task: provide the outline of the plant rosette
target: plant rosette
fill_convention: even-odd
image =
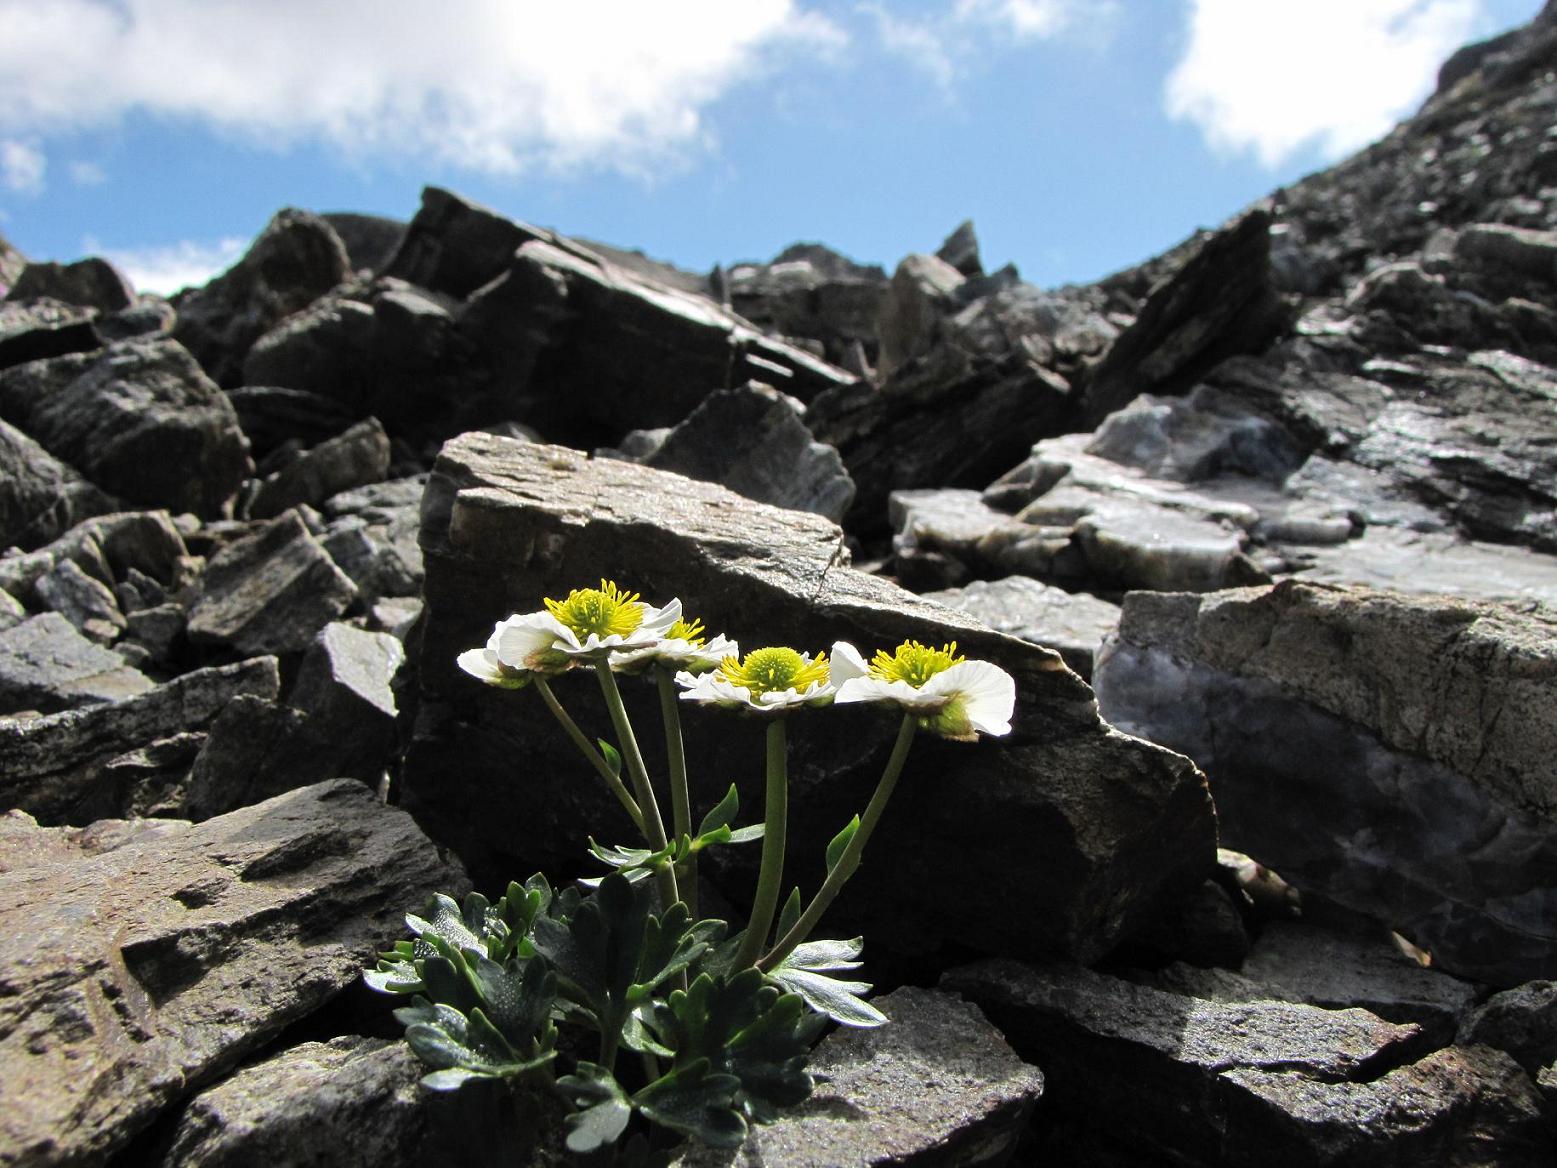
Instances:
[[[838,642],[833,645],[831,675],[838,704],[867,702],[893,705],[916,717],[919,727],[948,739],[973,741],[981,734],[1000,736],[1010,734],[1016,687],[1010,674],[990,662],[959,657],[955,641],[936,649],[907,640],[891,655],[882,649],[868,665],[851,643]]]

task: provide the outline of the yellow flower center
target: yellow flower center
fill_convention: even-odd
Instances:
[[[808,663],[799,652],[787,647],[766,647],[750,652],[742,662],[732,656],[724,659],[719,668],[720,676],[733,685],[744,687],[753,695],[790,690],[802,691],[814,683],[828,683],[830,670],[824,652]]]
[[[677,620],[671,627],[667,634],[667,638],[673,640],[681,640],[696,648],[700,648],[705,644],[704,627],[701,621],[697,619],[687,620],[683,618]]]
[[[613,635],[627,636],[637,630],[642,623],[644,608],[637,593],[623,592],[615,583],[602,579],[600,589],[575,589],[562,601],[544,598],[546,609],[583,642],[591,633],[603,638]]]
[[[916,688],[920,688],[935,675],[964,660],[957,652],[957,646],[954,641],[936,650],[915,641],[907,641],[900,645],[893,655],[883,650],[878,651],[870,666],[870,675],[886,681],[903,681]]]

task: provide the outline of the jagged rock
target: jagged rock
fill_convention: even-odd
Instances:
[[[18,429],[0,419],[0,547],[33,548],[54,539],[85,518],[114,509],[113,500]]]
[[[0,369],[41,359],[98,349],[104,342],[94,323],[94,313],[53,300],[44,299],[21,303],[0,299]]]
[[[724,485],[748,498],[778,506],[815,513],[839,521],[854,498],[854,487],[835,449],[815,441],[803,420],[803,407],[766,385],[751,383],[734,389],[715,391],[678,425],[670,429],[639,462],[649,466]]]
[[[485,642],[495,621],[606,575],[656,598],[681,597],[691,614],[752,646],[777,641],[821,650],[840,637],[862,647],[956,640],[966,655],[994,660],[1015,675],[1018,694],[1013,737],[977,745],[919,742],[865,864],[832,911],[844,927],[865,923],[871,943],[933,946],[941,939],[1014,952],[1057,951],[1099,956],[1164,901],[1198,886],[1212,864],[1212,823],[1200,778],[1176,757],[1113,732],[1097,720],[1090,690],[1049,651],[1010,639],[847,567],[840,530],[820,518],[750,502],[722,488],[558,448],[469,434],[446,445],[427,487],[422,543],[427,568],[416,731],[403,774],[404,804],[478,869],[567,871],[579,862],[586,826],[625,839],[631,829],[532,696],[485,688],[454,667],[457,653]],[[890,720],[876,711],[837,708],[795,722],[790,837],[797,879],[810,884],[828,839],[862,804],[885,758]],[[689,708],[686,734],[698,806],[707,805],[714,787],[740,782],[744,806],[755,806],[758,738],[726,715]],[[583,678],[566,678],[558,691],[582,725],[605,724]],[[965,898],[960,889],[994,881],[1025,905],[1023,913]],[[709,872],[744,898],[755,860],[727,848],[729,872]],[[643,726],[658,724],[651,687],[630,687]],[[465,810],[478,800],[489,812],[474,820]],[[899,895],[910,877],[923,896]]]
[[[6,292],[29,261],[2,236],[0,236],[0,296],[4,296]]]
[[[127,512],[98,516],[78,524],[56,540],[33,552],[0,557],[0,585],[19,599],[41,605],[35,585],[68,560],[93,579],[108,587],[138,577],[148,585],[171,591],[186,583],[193,566],[180,532],[167,512]]]
[[[383,772],[394,744],[397,709],[391,686],[405,656],[401,643],[389,634],[364,631],[335,621],[322,629],[305,655],[288,702],[309,714],[315,733],[331,746],[332,774],[349,775],[376,784]]]
[[[353,270],[376,272],[384,268],[397,250],[408,226],[404,221],[376,215],[347,212],[327,212],[320,216],[335,232],[347,251],[349,264]]]
[[[1507,1052],[1533,1076],[1557,1062],[1557,981],[1534,981],[1493,995],[1465,1016],[1460,1026],[1456,1041],[1462,1044],[1482,1044]]]
[[[373,411],[375,377],[380,368],[373,347],[383,334],[376,328],[373,299],[380,290],[411,287],[382,280],[369,283],[353,280],[325,294],[306,307],[282,319],[254,341],[244,357],[243,380],[247,386],[277,387],[309,394],[299,405],[310,414],[332,409],[352,421]],[[314,397],[331,404],[315,405]]]
[[[303,650],[321,626],[343,614],[359,597],[352,580],[340,570],[294,510],[260,527],[258,531],[226,546],[211,559],[204,574],[202,594],[189,613],[188,634],[197,643],[226,645],[244,654],[287,653]]]
[[[8,592],[0,588],[0,630],[11,628],[25,620],[27,615],[25,607]]]
[[[270,518],[301,504],[318,506],[331,497],[344,491],[382,481],[389,470],[391,442],[376,418],[368,418],[330,439],[319,444],[263,481],[249,504],[248,511],[253,518]]]
[[[211,517],[220,513],[250,470],[246,446],[230,403],[181,345],[167,339],[121,341],[100,352],[57,357],[0,370],[0,415],[37,440],[50,453],[76,467],[96,485],[128,501]]]
[[[876,320],[886,293],[887,278],[880,266],[859,265],[819,244],[795,244],[766,264],[744,263],[733,265],[726,274],[728,304],[746,320],[789,338],[802,338],[821,344],[821,352],[833,365],[845,366],[857,345],[864,362],[875,358],[877,337]]]
[[[950,972],[942,986],[970,997],[998,1024],[1020,1054],[1045,1068],[1047,1105],[1062,1123],[1081,1123],[1102,1144],[1151,1162],[1189,1165],[1405,1165],[1425,1162],[1470,1166],[1545,1164],[1553,1150],[1531,1083],[1507,1056],[1485,1047],[1451,1047],[1420,1057],[1417,1029],[1388,1023],[1358,1009],[1331,1011],[1285,1002],[1218,1003],[1180,996],[1072,967],[1029,968],[1010,961],[990,961]]]
[[[354,410],[328,396],[304,390],[264,385],[246,385],[227,392],[254,456],[263,457],[290,440],[306,446],[314,446],[344,431],[358,418]]]
[[[1132,939],[1132,948],[1143,947],[1160,959],[1169,958],[1198,967],[1238,967],[1250,952],[1251,941],[1238,907],[1225,888],[1214,879],[1208,879],[1192,894],[1151,922]]]
[[[423,579],[422,556],[417,541],[425,475],[392,480],[341,493],[325,501],[322,509],[327,521],[319,539],[334,563],[353,580],[365,604],[381,598],[419,598]]]
[[[38,579],[33,586],[33,594],[41,604],[65,617],[68,622],[92,640],[104,645],[112,643],[126,628],[126,620],[111,589],[88,574],[71,559],[62,559],[52,570]]]
[[[151,689],[154,683],[126,663],[123,657],[88,640],[62,615],[50,611],[0,630],[0,711],[34,710],[48,713],[79,706],[113,702]]]
[[[196,670],[142,693],[117,702],[22,719],[0,718],[0,806],[24,810],[45,824],[86,823],[105,816],[121,814],[134,794],[104,780],[104,771],[115,758],[159,740],[205,728],[238,694],[253,694],[272,699],[279,695],[279,674],[275,658],[258,658],[236,664]]]
[[[349,277],[351,270],[345,247],[330,225],[317,215],[293,208],[277,212],[239,262],[201,288],[187,291],[175,298],[178,319],[173,336],[188,348],[214,381],[225,387],[241,384],[244,355],[257,339],[285,317],[299,311]]]
[[[101,777],[106,786],[125,792],[122,813],[128,817],[176,817],[180,815],[192,768],[207,739],[205,731],[175,733],[109,759],[103,766]]]
[[[1072,593],[1020,575],[993,581],[975,581],[956,589],[925,593],[925,598],[967,613],[991,628],[1058,651],[1067,664],[1083,678],[1090,680],[1097,651],[1105,637],[1113,632],[1119,621],[1119,606],[1085,593]]]
[[[396,935],[405,906],[423,902],[433,890],[459,890],[464,879],[402,812],[382,806],[361,784],[341,779],[298,791],[199,825],[176,821],[96,824],[84,830],[43,829],[14,813],[0,828],[20,845],[6,850],[1,917],[14,941],[0,961],[0,979],[9,987],[0,1009],[0,1049],[9,1072],[0,1083],[0,1141],[18,1164],[101,1163],[180,1098],[211,1080],[354,982],[385,939]]]
[[[1210,775],[1224,841],[1271,864],[1289,881],[1381,919],[1422,946],[1444,970],[1503,986],[1550,975],[1557,966],[1557,793],[1549,760],[1557,750],[1557,626],[1543,609],[1288,583],[1269,589],[1235,590],[1211,596],[1132,594],[1125,601],[1119,632],[1101,653],[1094,678],[1103,715],[1127,730],[1187,751]]]
[[[34,262],[27,264],[13,284],[5,298],[16,301],[40,298],[48,298],[67,304],[111,313],[130,307],[135,301],[135,292],[127,278],[105,259],[90,257],[69,264]]]
[[[1241,353],[1259,352],[1275,338],[1285,322],[1285,309],[1270,283],[1269,246],[1270,214],[1256,209],[1205,242],[1198,254],[1151,294],[1132,325],[1115,340],[1083,389],[1083,415],[1094,425],[1141,393],[1171,394],[1188,388],[1223,359]]]
[[[551,234],[507,218],[451,192],[433,186],[422,189],[420,209],[405,230],[398,247],[382,274],[460,299],[506,272],[516,251],[527,241],[552,238]]]
[[[905,258],[894,272],[887,296],[882,303],[877,323],[880,346],[878,373],[884,378],[914,359],[927,355],[942,338],[946,326],[943,322],[959,307],[957,296],[967,277],[953,265],[938,257],[915,254]]]
[[[809,1068],[822,1080],[810,1098],[772,1124],[753,1126],[745,1144],[733,1154],[700,1147],[688,1150],[671,1162],[679,1168],[779,1165],[789,1168],[917,1168],[966,1168],[1007,1163],[1045,1084],[1040,1069],[1024,1064],[974,1006],[936,990],[904,987],[874,1001],[892,1022],[876,1029],[836,1031],[818,1046]]]
[[[975,277],[984,275],[977,237],[972,220],[965,220],[944,240],[935,257],[948,264],[965,277]]]

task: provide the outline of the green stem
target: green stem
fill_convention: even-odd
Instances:
[[[692,831],[690,801],[682,729],[679,717],[679,703],[672,669],[659,664],[655,669],[665,735],[674,832],[677,840],[690,836]],[[679,888],[694,920],[697,916],[697,853],[690,853],[678,871]]]
[[[644,820],[640,807],[600,753],[563,708],[545,679],[536,676],[534,684],[546,704],[570,738],[591,764],[621,804],[640,833],[645,834]]]
[[[633,782],[637,800],[643,811],[643,825],[645,837],[651,849],[657,851],[664,849],[668,843],[660,810],[639,747],[617,684],[607,662],[603,660],[597,664],[595,671],[620,743],[621,751]],[[674,865],[665,864],[655,869],[655,879],[663,900],[662,909],[669,909],[679,898]]]
[[[841,856],[810,903],[791,928],[757,964],[762,972],[770,972],[800,944],[804,942],[860,863],[862,853],[890,798],[908,755],[917,726],[917,719],[910,713],[906,713],[887,764],[863,815],[858,828]]]
[[[787,825],[787,758],[784,716],[772,717],[768,725],[766,758],[767,770],[763,844],[757,888],[749,925],[733,965],[736,971],[755,964],[767,940],[779,901],[786,845]]]

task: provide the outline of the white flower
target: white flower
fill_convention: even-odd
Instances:
[[[701,621],[681,617],[654,645],[613,654],[610,665],[614,671],[631,674],[640,673],[657,664],[699,675],[714,668],[727,657],[736,656],[739,652],[738,644],[720,633],[710,639],[705,637]]]
[[[698,675],[688,672],[677,673],[676,682],[686,688],[681,699],[764,713],[781,713],[803,705],[827,705],[833,700],[835,689],[830,679],[826,654],[820,654],[814,659],[791,648],[776,646],[755,650],[739,661],[732,655],[724,658],[717,669]]]
[[[912,641],[901,644],[894,655],[880,650],[869,667],[853,646],[841,641],[833,646],[832,678],[837,686],[836,703],[873,702],[893,704],[919,717],[920,726],[946,738],[974,740],[979,734],[1008,735],[1015,701],[1015,685],[1011,675],[991,662],[958,658],[954,642],[936,650]]]
[[[460,654],[457,659],[458,666],[467,673],[486,683],[500,688],[519,689],[529,683],[534,674],[521,670],[515,670],[503,665],[493,646],[496,638],[496,633],[485,648],[472,649]]]
[[[520,672],[556,674],[574,666],[598,662],[616,651],[655,646],[682,615],[679,598],[658,609],[640,602],[636,593],[625,593],[613,583],[602,580],[600,589],[573,590],[564,601],[545,600],[547,611],[513,615],[497,625],[488,646],[502,666]]]

